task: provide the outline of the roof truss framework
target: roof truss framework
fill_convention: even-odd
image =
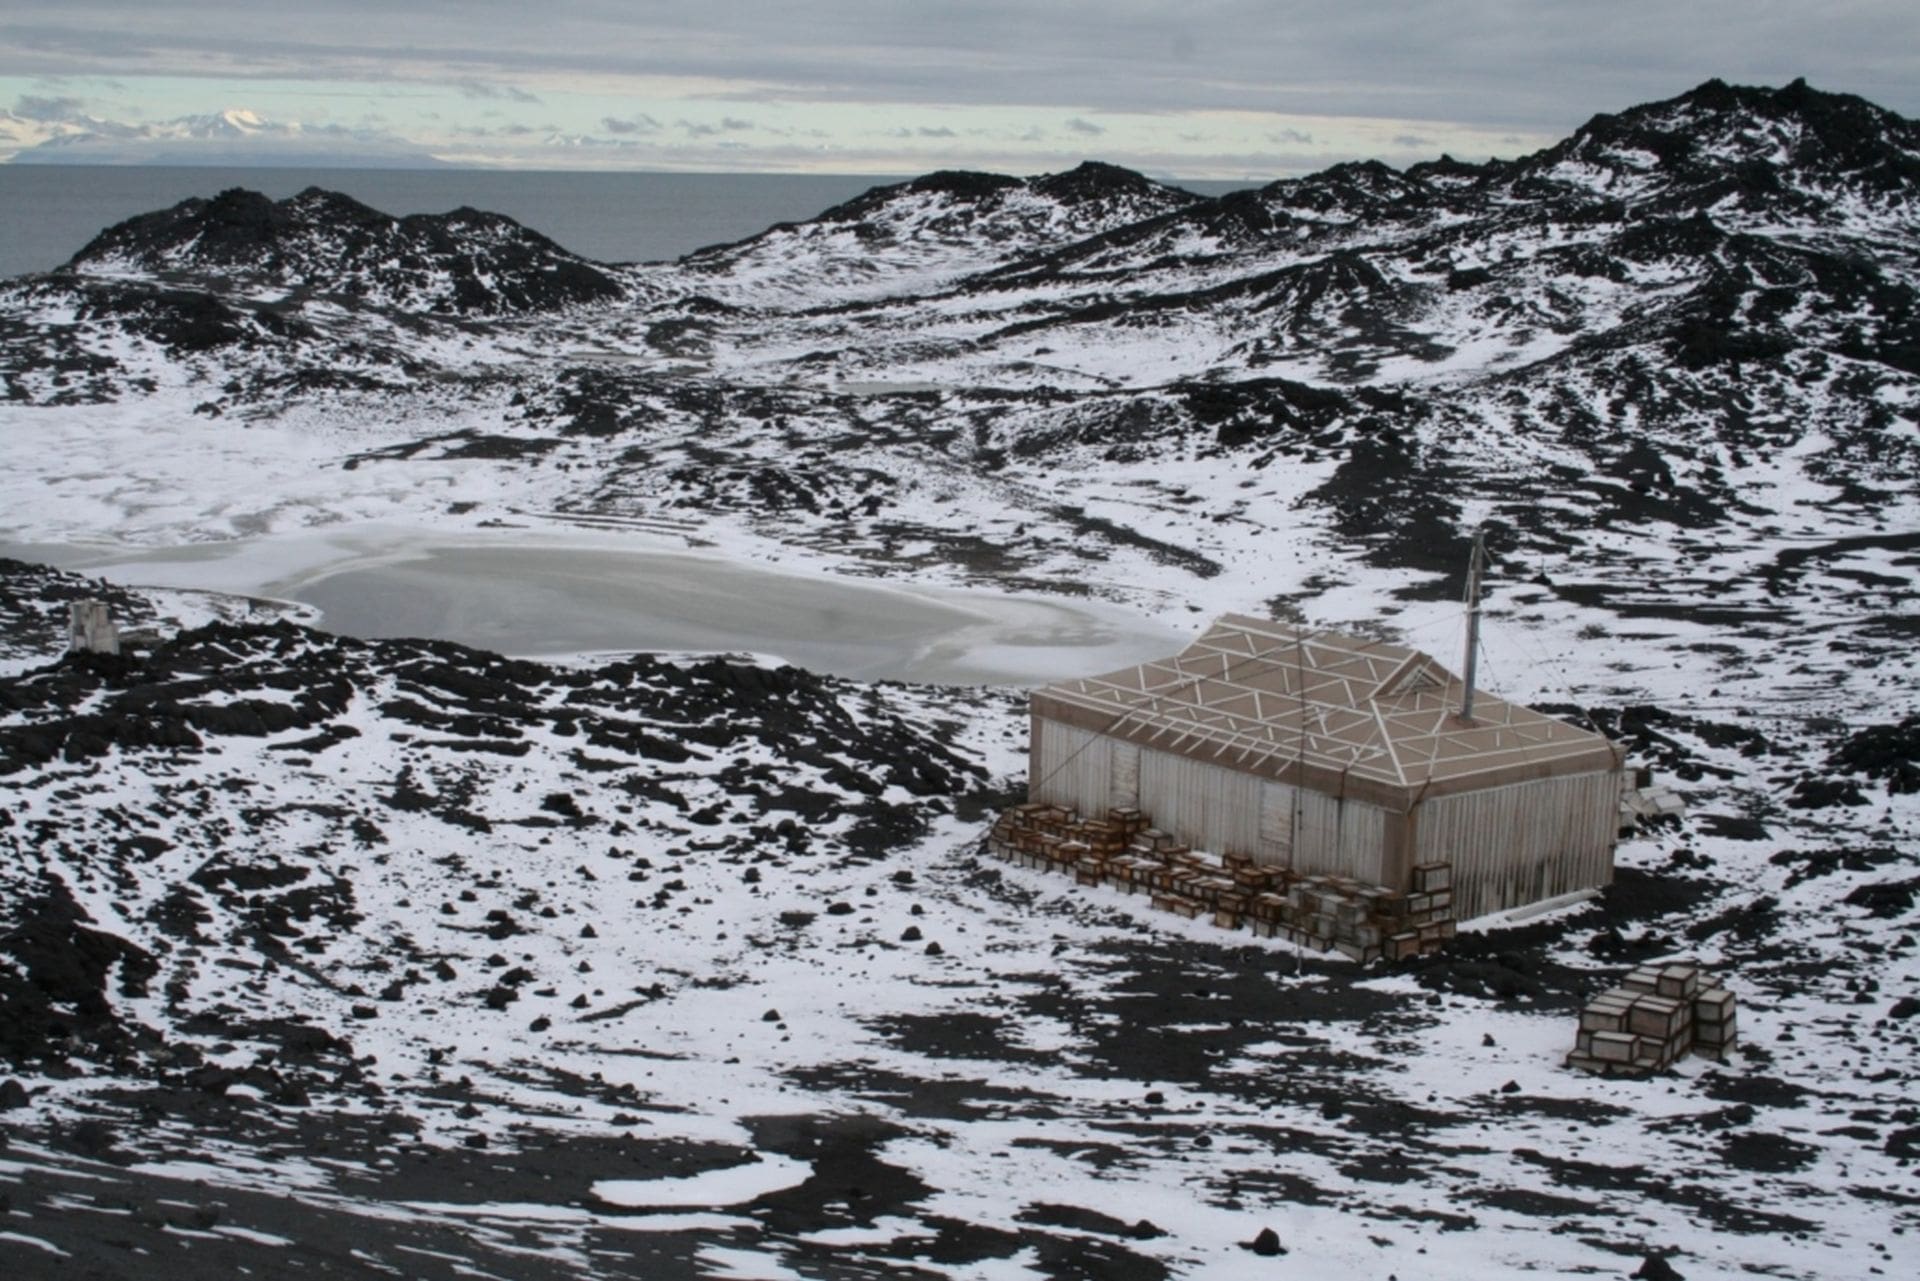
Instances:
[[[1378,799],[1408,805],[1429,791],[1462,791],[1553,775],[1616,768],[1621,756],[1605,738],[1521,706],[1479,692],[1472,722],[1459,717],[1462,682],[1428,655],[1403,647],[1227,614],[1178,655],[1095,677],[1062,682],[1035,692],[1035,715],[1050,715],[1152,747],[1264,775],[1377,794]]]

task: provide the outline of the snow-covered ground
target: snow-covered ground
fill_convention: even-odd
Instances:
[[[8,566],[0,755],[9,1090],[0,1171],[7,1262],[120,1276],[332,1268],[430,1276],[1261,1276],[1289,1268],[1384,1276],[1622,1275],[1657,1254],[1681,1275],[1899,1276],[1920,1205],[1915,891],[1920,814],[1913,578],[1920,551],[1920,372],[1911,359],[1917,197],[1913,125],[1849,100],[1715,87],[1594,123],[1556,150],[1511,165],[1402,175],[1360,165],[1212,203],[1099,169],[1029,183],[933,177],[678,265],[588,271],[494,223],[469,229],[491,293],[449,292],[415,242],[307,200],[275,256],[196,262],[162,222],[118,236],[95,264],[10,285],[0,300],[8,468],[0,540],[110,570],[115,590]],[[888,631],[886,596],[957,610],[956,588],[1089,611],[1141,645],[1237,609],[1392,637],[1457,662],[1465,543],[1484,525],[1495,554],[1480,672],[1501,694],[1587,716],[1687,799],[1688,816],[1621,845],[1619,882],[1597,901],[1524,922],[1468,928],[1447,956],[1363,971],[981,858],[983,825],[1024,783],[1024,702],[1005,686],[860,684],[738,659],[504,661],[439,642],[357,642],[275,625],[279,607],[207,594],[300,595],[353,555],[380,569],[404,544],[706,557],[738,649],[766,650],[782,598],[733,566],[846,584],[844,628]],[[1739,997],[1743,1048],[1639,1082],[1566,1072],[1577,1004],[1642,960],[1697,957]],[[140,663],[48,663],[65,599],[98,589],[129,618],[192,631]],[[1020,614],[972,658],[1035,676],[1123,655]],[[1773,187],[1727,187],[1729,158],[1773,165]],[[1270,1226],[1283,1259],[1243,1248]]]

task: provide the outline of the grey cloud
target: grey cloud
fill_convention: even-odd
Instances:
[[[921,126],[914,131],[916,136],[931,139],[944,139],[953,138],[957,136],[954,130],[946,127],[933,127]]]
[[[1817,87],[1858,93],[1909,115],[1920,114],[1920,43],[1913,40],[1912,0],[1855,0],[1840,21],[1816,5],[1753,5],[1746,0],[1620,0],[1603,7],[1558,0],[1405,0],[1385,13],[1337,0],[1226,0],[1195,0],[1177,10],[1160,0],[977,0],[964,6],[911,5],[892,0],[823,0],[804,6],[767,6],[748,0],[711,0],[697,7],[657,0],[573,0],[538,19],[505,0],[468,0],[450,25],[444,6],[396,6],[371,0],[252,0],[249,24],[235,24],[207,0],[65,0],[32,22],[0,23],[0,71],[9,74],[201,74],[423,79],[492,85],[540,76],[649,74],[735,81],[739,100],[994,104],[1078,112],[1224,109],[1394,118],[1432,133],[1422,122],[1457,123],[1526,133],[1563,132],[1591,114],[1681,92],[1713,74],[1737,83],[1783,83],[1802,73]]]
[[[726,132],[737,132],[751,130],[754,126],[752,121],[729,116],[724,118],[717,124],[691,121],[684,118],[675,120],[675,125],[692,138],[705,138],[714,137]]]
[[[600,124],[610,133],[621,135],[650,134],[658,131],[663,127],[658,120],[643,112],[627,118],[604,117]]]
[[[1312,145],[1315,141],[1313,133],[1292,128],[1284,128],[1279,130],[1269,132],[1267,136],[1270,141],[1285,145]]]
[[[465,137],[480,139],[499,138],[522,138],[538,135],[547,135],[557,132],[557,126],[552,124],[538,125],[520,122],[491,126],[471,125],[454,126],[449,132]]]
[[[82,118],[82,100],[74,97],[54,96],[20,95],[12,109],[15,115],[28,119],[46,122],[72,121]]]
[[[1407,149],[1428,149],[1438,146],[1437,142],[1430,138],[1408,133],[1401,133],[1393,136],[1391,141],[1394,146]]]
[[[463,96],[475,99],[505,101],[529,104],[536,104],[542,101],[538,96],[513,86],[488,83],[477,79],[468,78],[457,81],[455,86]]]
[[[1076,133],[1086,136],[1097,136],[1107,132],[1103,127],[1079,117],[1072,117],[1065,122],[1066,128]]]

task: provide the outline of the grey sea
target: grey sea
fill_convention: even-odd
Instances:
[[[585,257],[607,262],[668,261],[702,247],[747,238],[779,222],[807,219],[876,185],[904,180],[904,175],[624,173],[551,171],[238,168],[151,166],[0,165],[0,277],[53,269],[68,259],[103,229],[127,218],[240,186],[282,199],[313,185],[339,191],[388,214],[441,213],[464,206],[505,214]],[[1244,187],[1246,183],[1184,182],[1177,184],[1206,196]]]

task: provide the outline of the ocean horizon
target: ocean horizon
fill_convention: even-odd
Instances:
[[[775,224],[806,219],[877,186],[905,181],[916,175],[799,174],[495,170],[465,169],[212,167],[157,165],[4,165],[0,167],[0,277],[52,270],[67,261],[104,229],[129,218],[239,186],[281,199],[314,185],[342,193],[387,214],[443,213],[465,206],[506,215],[584,257],[604,262],[669,261],[703,247],[745,239]],[[1200,195],[1216,195],[1257,184],[1225,181],[1175,182]]]

